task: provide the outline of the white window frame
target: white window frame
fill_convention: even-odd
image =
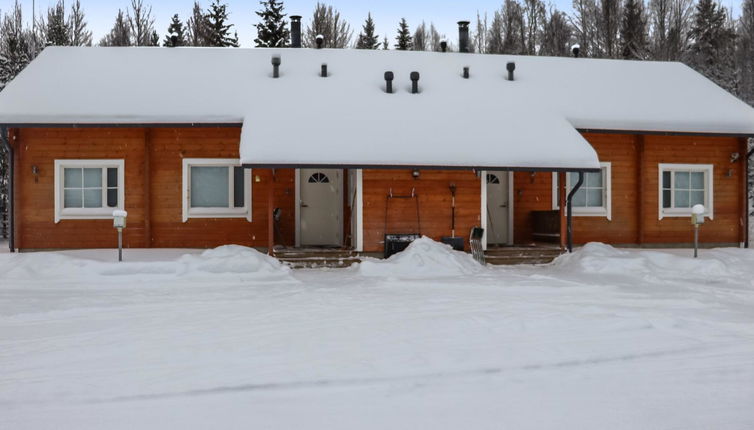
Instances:
[[[600,167],[603,172],[603,184],[604,188],[603,199],[603,207],[581,207],[573,206],[572,209],[573,216],[590,217],[604,217],[608,220],[612,220],[612,183],[611,162],[600,162]],[[552,210],[560,210],[558,199],[559,200],[557,185],[558,173],[553,171],[552,178]],[[570,190],[571,185],[570,180],[570,175],[566,174],[566,186],[567,194]]]
[[[191,218],[246,218],[250,223],[252,220],[252,181],[251,183],[252,174],[251,169],[244,169],[244,182],[245,186],[244,195],[244,206],[240,208],[231,207],[234,194],[232,189],[229,189],[229,203],[228,207],[209,208],[190,208],[190,186],[191,182],[190,173],[192,166],[222,167],[229,167],[229,187],[234,184],[233,170],[232,167],[241,167],[240,159],[212,158],[183,158],[182,181],[182,218],[183,222],[187,222]]]
[[[125,204],[125,171],[123,159],[98,159],[94,160],[72,159],[58,159],[54,161],[54,221],[56,224],[63,220],[108,219],[112,219],[112,214],[114,210],[124,210]],[[64,176],[63,171],[67,168],[118,168],[118,204],[116,207],[87,208],[64,208]],[[103,204],[106,205],[107,199],[107,185],[105,181],[103,184]],[[103,180],[107,181],[104,173]]]
[[[714,213],[714,164],[688,164],[660,163],[658,166],[658,205],[659,211],[658,215],[660,220],[666,217],[690,217],[692,208],[676,208],[672,207],[668,208],[663,208],[663,172],[671,172],[671,201],[675,199],[673,186],[675,179],[674,172],[703,172],[705,176],[705,202],[704,200],[705,211],[704,215],[710,219],[713,219]]]

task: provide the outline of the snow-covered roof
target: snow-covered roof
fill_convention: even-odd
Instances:
[[[242,123],[241,160],[250,165],[307,165],[591,168],[598,167],[596,154],[575,129],[594,129],[669,132],[754,134],[754,110],[686,66],[676,63],[443,53],[351,50],[178,48],[77,48],[49,47],[0,94],[0,124],[75,124]],[[409,73],[421,72],[420,94],[410,94]],[[384,71],[394,71],[395,94],[384,93]],[[281,77],[273,80],[271,57],[281,56]],[[506,81],[506,62],[516,62],[515,81]],[[319,77],[322,63],[328,63],[329,78]],[[461,77],[464,66],[470,67],[470,80]]]

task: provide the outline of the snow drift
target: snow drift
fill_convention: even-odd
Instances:
[[[407,249],[384,260],[369,259],[361,263],[358,268],[358,272],[364,276],[386,276],[406,278],[426,278],[464,276],[480,272],[485,269],[473,259],[471,255],[464,252],[453,250],[451,246],[433,240],[424,236],[410,244]]]
[[[68,256],[58,253],[46,252],[8,255],[8,258],[0,259],[0,280],[26,280],[24,279],[70,281],[95,279],[144,278],[209,278],[217,279],[230,278],[236,280],[263,280],[286,279],[290,277],[290,269],[276,259],[251,248],[235,245],[227,245],[205,251],[198,255],[186,254],[173,261],[129,262],[105,262]]]

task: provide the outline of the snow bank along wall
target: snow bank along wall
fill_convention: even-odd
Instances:
[[[260,247],[267,246],[267,190],[272,182],[270,169],[254,169],[251,177],[252,197],[252,222],[242,219],[182,219],[182,158],[238,158],[240,128],[29,128],[11,130],[16,151],[16,184],[17,188],[16,243],[20,249],[79,248],[113,247],[117,244],[111,220],[64,220],[54,223],[54,160],[59,159],[125,159],[125,202],[129,217],[124,240],[127,247],[211,247],[231,243]],[[574,217],[574,238],[576,243],[599,241],[615,244],[668,244],[689,242],[691,229],[687,217],[658,219],[658,163],[714,164],[714,217],[701,228],[701,241],[709,243],[734,245],[743,242],[745,235],[745,180],[743,160],[731,161],[731,153],[745,154],[745,140],[731,137],[663,136],[588,133],[584,136],[595,147],[601,162],[611,162],[612,217]],[[456,232],[465,237],[471,227],[481,223],[481,181],[472,171],[442,171],[422,170],[419,179],[413,179],[411,170],[363,170],[364,251],[382,251],[387,193],[408,194],[415,188],[420,200],[421,232],[436,239],[450,234],[450,181],[457,185]],[[514,205],[514,241],[520,244],[532,241],[532,210],[552,210],[552,173],[520,171],[514,174],[513,193],[510,197]],[[282,209],[280,231],[276,233],[276,244],[293,245],[295,236],[295,174],[293,169],[276,169],[274,204]],[[411,201],[395,201],[389,208],[389,228],[393,232],[416,231],[415,207]],[[344,195],[344,238],[350,235],[350,210],[346,191]]]

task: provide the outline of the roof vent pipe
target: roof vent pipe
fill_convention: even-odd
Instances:
[[[458,21],[459,31],[459,52],[464,53],[469,53],[469,27],[470,21]]]
[[[281,64],[281,60],[280,56],[273,56],[271,60],[271,62],[273,66],[273,78],[279,78],[279,68]]]
[[[301,43],[301,16],[295,15],[290,16],[291,21],[290,26],[291,24],[291,48],[301,48],[302,44]]]
[[[394,78],[394,73],[391,71],[386,71],[384,75],[384,78],[386,82],[386,93],[390,94],[394,93],[393,92],[392,82]]]
[[[324,44],[324,36],[320,34],[316,36],[316,48],[318,49],[322,49]]]
[[[514,73],[516,66],[515,67],[515,62],[508,62],[506,66],[506,68],[508,72],[508,79],[509,81],[513,81],[514,79]]]
[[[443,53],[447,52],[447,50],[448,46],[447,41],[443,40],[440,43],[440,48]]]
[[[328,67],[326,63],[323,63],[321,66],[321,72],[320,76],[323,77],[328,77]]]
[[[411,89],[412,94],[417,94],[419,93],[418,84],[420,77],[420,73],[415,71],[410,73],[410,79],[412,82],[412,91]]]
[[[174,47],[178,46],[178,35],[176,32],[172,32],[170,36],[170,47]]]
[[[580,50],[580,45],[578,44],[573,44],[571,48],[572,53],[575,58],[579,58]]]
[[[467,65],[466,67],[463,67],[463,78],[465,79],[469,79],[470,75],[470,69]]]

